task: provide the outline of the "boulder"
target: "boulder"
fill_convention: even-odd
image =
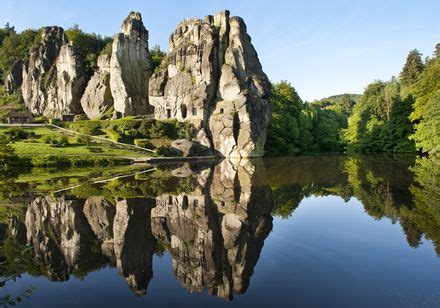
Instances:
[[[45,27],[42,32],[41,43],[31,48],[29,59],[23,66],[23,73],[22,92],[26,107],[33,113],[37,115],[42,115],[55,118],[61,118],[65,114],[77,114],[82,113],[82,109],[80,101],[83,92],[86,85],[86,80],[83,67],[74,47],[68,43],[62,27]]]
[[[94,74],[88,83],[84,93],[81,99],[81,104],[84,111],[87,116],[91,119],[96,118],[102,115],[111,108],[114,104],[114,102],[110,87],[110,55],[103,54],[98,57],[98,70]]]
[[[191,121],[198,129],[197,138],[200,143],[210,147],[222,156],[231,157],[243,157],[262,156],[266,137],[266,129],[269,123],[271,114],[270,91],[270,83],[262,68],[243,19],[236,17],[230,18],[227,10],[208,17],[203,20],[199,19],[186,20],[180,23],[170,38],[167,65],[153,75],[149,81],[150,103],[154,108],[155,119],[175,118],[181,121]]]
[[[201,156],[210,154],[210,149],[205,147],[202,145],[198,143],[183,139],[178,139],[180,140],[176,140],[171,143],[171,148],[175,151],[181,155],[185,157],[190,157]]]
[[[125,116],[136,115],[142,115],[151,113],[151,109],[148,100],[148,84],[151,73],[152,63],[148,47],[148,32],[143,24],[141,14],[137,12],[131,12],[122,24],[120,33],[114,36],[112,47],[112,53],[110,63],[110,87],[114,102],[115,111],[120,113]]]
[[[17,61],[13,63],[11,70],[7,75],[5,78],[4,87],[5,93],[9,95],[12,94],[16,93],[17,90],[20,89],[22,82],[22,65],[23,65],[22,61]]]

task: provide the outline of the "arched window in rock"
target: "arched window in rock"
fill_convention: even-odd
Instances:
[[[166,112],[167,110],[167,118],[171,118],[171,109],[167,109]]]
[[[224,109],[222,107],[220,110],[220,114],[223,114],[224,113]]]

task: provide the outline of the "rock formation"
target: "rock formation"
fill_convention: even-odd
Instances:
[[[0,224],[0,242],[8,229],[16,242],[23,246],[32,245],[36,266],[42,274],[54,281],[66,281],[73,275],[84,275],[109,264],[116,265],[117,271],[126,281],[130,289],[138,296],[146,294],[148,285],[153,275],[153,253],[167,250],[172,259],[175,275],[184,287],[192,291],[207,291],[211,294],[228,299],[246,291],[265,239],[272,228],[271,212],[273,205],[272,193],[264,180],[263,168],[248,161],[238,164],[225,161],[216,166],[200,162],[167,165],[160,172],[160,177],[166,180],[159,185],[157,179],[128,178],[120,182],[125,194],[138,195],[142,190],[136,191],[136,187],[155,186],[156,194],[150,197],[130,198],[90,196],[86,199],[69,196],[33,197],[27,207],[24,221],[17,216],[9,217],[9,226]],[[108,187],[102,186],[108,194]]]
[[[207,16],[204,20],[194,19],[181,22],[170,38],[167,65],[150,78],[150,104],[154,107],[156,119],[174,118],[193,122],[199,130],[197,138],[201,144],[211,147],[224,156],[229,157],[243,157],[262,156],[266,135],[266,128],[269,123],[271,114],[270,91],[270,83],[263,71],[243,20],[238,17],[229,18],[229,12],[225,11],[212,16]]]
[[[173,266],[176,277],[180,280],[183,286],[191,291],[207,291],[211,294],[231,300],[234,294],[245,293],[265,239],[272,228],[272,219],[270,215],[273,205],[273,199],[269,188],[265,185],[256,169],[248,162],[241,165],[235,165],[226,160],[209,172],[201,172],[198,176],[198,184],[191,193],[182,193],[177,196],[163,195],[156,198],[156,206],[152,211],[152,230],[156,238],[167,246],[173,259]]]
[[[116,214],[113,227],[115,251],[118,271],[126,280],[131,290],[138,296],[146,294],[148,284],[153,275],[152,266],[152,257],[154,253],[155,243],[151,229],[151,206],[147,199],[131,199],[127,200],[120,200],[116,205]]]
[[[20,90],[20,88],[22,84],[22,65],[23,65],[22,61],[17,61],[13,63],[11,70],[7,76],[5,78],[4,87],[5,93],[9,95],[12,94],[16,93],[19,88]]]
[[[67,200],[63,198],[57,199],[50,197],[37,197],[30,205],[27,210],[25,222],[26,226],[28,242],[33,245],[36,257],[39,261],[47,266],[47,274],[50,279],[63,281],[68,279],[71,272],[82,262],[90,258],[90,245],[92,233],[83,212],[84,201],[78,199],[72,200]]]
[[[77,114],[85,112],[89,118],[97,118],[113,108],[115,117],[152,114],[159,120],[174,118],[180,121],[190,121],[198,129],[195,138],[198,143],[225,157],[254,157],[263,155],[266,131],[271,115],[271,104],[269,98],[271,85],[263,70],[243,20],[238,17],[230,17],[227,10],[211,16],[182,21],[170,37],[168,55],[156,72],[152,75],[152,61],[148,47],[148,32],[143,24],[141,14],[132,11],[122,23],[121,32],[113,37],[111,52],[100,55],[98,59],[98,68],[87,84],[83,66],[72,45],[68,43],[62,27],[47,27],[43,29],[41,43],[30,50],[30,58],[23,66],[22,92],[26,106],[33,114],[59,118],[66,114]],[[7,91],[11,92],[20,82],[13,70],[7,80]]]
[[[136,12],[131,12],[124,21],[121,27],[121,33],[114,36],[112,47],[112,53],[110,63],[110,87],[114,102],[115,111],[120,113],[125,116],[134,115],[142,115],[151,113],[150,107],[148,101],[148,84],[151,73],[151,59],[148,47],[148,32],[142,22],[141,14]]]
[[[114,105],[114,102],[110,87],[110,55],[103,54],[98,57],[98,69],[91,78],[81,99],[81,104],[84,111],[90,119],[96,118],[102,115]]]
[[[73,46],[68,43],[62,27],[45,27],[42,32],[41,43],[31,48],[29,60],[24,64],[23,71],[23,75],[22,92],[26,107],[33,113],[37,115],[42,115],[55,118],[60,118],[65,114],[77,114],[82,113],[80,99],[86,85],[86,81],[83,68]]]

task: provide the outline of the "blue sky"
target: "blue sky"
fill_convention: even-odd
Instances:
[[[0,0],[0,24],[10,23],[20,31],[26,28],[36,28],[48,25],[59,25],[66,28],[76,23],[84,30],[105,35],[112,35],[118,31],[122,21],[131,10],[142,12],[144,23],[150,32],[150,45],[159,44],[163,49],[167,49],[168,37],[181,19],[188,17],[201,17],[228,8],[232,14],[243,17],[247,24],[249,33],[257,50],[264,69],[272,81],[289,80],[295,87],[303,99],[311,100],[346,92],[361,93],[366,85],[376,79],[387,79],[399,72],[410,49],[417,48],[426,56],[431,55],[436,43],[440,42],[440,0],[414,1],[378,1],[374,0],[364,1],[347,0],[317,1],[207,0],[166,1],[162,0],[149,1],[133,0],[120,1],[64,0],[50,1],[46,0]]]

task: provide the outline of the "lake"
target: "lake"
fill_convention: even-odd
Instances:
[[[297,306],[320,307],[440,307],[440,165],[438,161],[408,157],[368,156],[315,156],[311,157],[271,158],[247,161],[209,161],[151,166],[114,167],[108,170],[78,169],[57,170],[53,169],[16,170],[1,177],[0,200],[1,281],[0,288],[1,304],[31,307],[123,306],[176,307],[290,307]]]

